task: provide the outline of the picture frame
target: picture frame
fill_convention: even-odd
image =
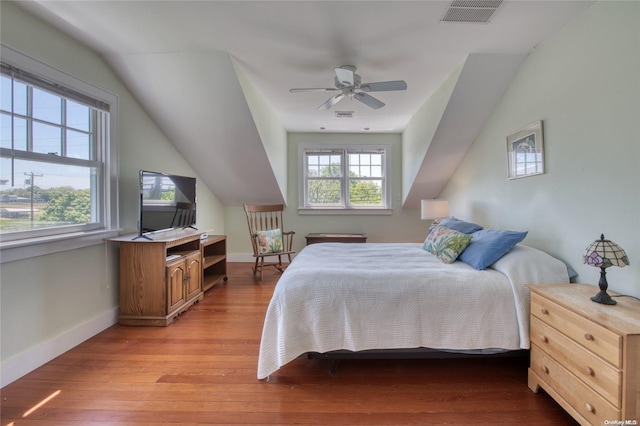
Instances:
[[[508,179],[515,179],[543,174],[545,172],[544,155],[543,124],[542,120],[531,124],[516,132],[507,136],[508,172]]]

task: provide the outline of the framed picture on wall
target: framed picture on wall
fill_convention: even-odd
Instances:
[[[544,173],[544,156],[543,133],[543,125],[542,121],[538,121],[508,136],[507,137],[508,169],[508,178],[513,179],[542,174]]]

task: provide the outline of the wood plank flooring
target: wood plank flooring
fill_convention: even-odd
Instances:
[[[269,382],[256,380],[256,368],[263,318],[275,284],[279,276],[277,272],[265,272],[265,281],[258,283],[251,278],[251,264],[229,263],[229,281],[212,288],[201,302],[182,315],[169,327],[126,327],[115,325],[1,390],[1,426],[22,425],[66,426],[119,425],[228,425],[254,424],[277,425],[305,424],[326,425],[483,425],[542,425],[577,425],[544,391],[534,395],[527,387],[527,360],[522,358],[506,359],[347,360],[339,362],[337,374],[330,374],[328,361],[299,358],[272,375]]]

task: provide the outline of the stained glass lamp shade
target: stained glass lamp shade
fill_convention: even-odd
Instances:
[[[610,297],[607,293],[608,284],[606,278],[606,268],[613,266],[623,267],[630,264],[627,256],[623,249],[614,242],[605,239],[603,233],[600,238],[588,246],[583,256],[584,263],[601,269],[599,284],[600,292],[591,298],[592,301],[599,303],[611,305],[618,303]]]

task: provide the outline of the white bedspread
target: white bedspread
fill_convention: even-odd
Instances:
[[[354,244],[326,243],[306,246],[285,271],[277,284],[266,314],[260,348],[257,377],[263,379],[305,352],[326,352],[343,349],[354,351],[374,349],[415,348],[422,347],[438,349],[465,350],[496,348],[512,350],[529,348],[529,291],[523,285],[531,283],[569,283],[566,266],[558,260],[536,249],[519,245],[487,270],[479,272],[463,262],[444,264],[436,257],[422,250],[421,244]]]

